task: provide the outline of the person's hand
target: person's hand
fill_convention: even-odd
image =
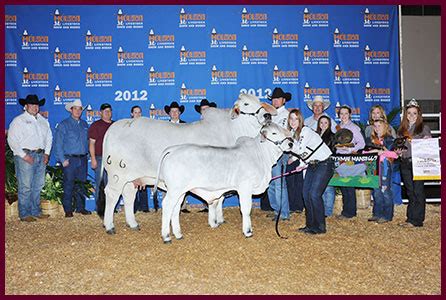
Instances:
[[[300,172],[307,167],[304,166],[297,166],[295,170],[296,172]]]
[[[92,158],[91,161],[91,167],[92,169],[96,169],[98,165],[97,162],[98,161],[94,158]]]
[[[44,155],[43,162],[46,166],[48,163],[49,159],[49,155],[45,154]]]
[[[34,160],[30,155],[26,154],[22,159],[26,161],[28,163],[32,165],[34,162]]]
[[[63,167],[65,167],[69,166],[69,160],[67,159],[62,163]]]

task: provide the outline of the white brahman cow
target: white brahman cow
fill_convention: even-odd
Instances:
[[[185,195],[189,191],[198,196],[209,203],[209,223],[211,227],[216,227],[223,222],[223,215],[221,209],[224,194],[230,191],[238,192],[240,205],[243,221],[243,234],[247,237],[252,237],[252,232],[250,215],[252,203],[252,195],[262,194],[267,188],[271,179],[271,168],[277,161],[284,151],[290,151],[293,145],[290,132],[273,123],[269,123],[262,128],[260,133],[256,138],[242,137],[238,139],[236,145],[231,147],[219,147],[189,144],[168,147],[163,154],[158,169],[158,177],[168,190],[163,200],[162,217],[162,227],[161,232],[163,241],[167,243],[171,242],[170,229],[171,224],[174,236],[178,239],[182,238],[179,221],[179,215],[181,204]],[[158,186],[158,178],[154,187]]]
[[[114,234],[113,215],[114,209],[121,195],[123,196],[127,226],[133,229],[140,229],[133,213],[134,201],[138,186],[155,185],[157,167],[163,151],[170,146],[189,143],[195,144],[219,146],[233,146],[238,138],[243,136],[254,137],[258,135],[261,128],[277,111],[269,104],[260,102],[256,96],[245,94],[240,94],[232,109],[222,109],[208,108],[203,114],[203,120],[192,123],[180,124],[174,124],[170,122],[145,118],[129,119],[123,119],[113,123],[105,134],[103,145],[103,167],[107,171],[108,182],[105,188],[105,211],[103,223],[107,233]],[[98,201],[98,212],[100,216],[104,206],[103,202]]]

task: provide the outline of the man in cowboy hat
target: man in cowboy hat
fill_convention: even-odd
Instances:
[[[319,95],[318,95],[314,97],[313,101],[310,100],[306,101],[306,103],[309,109],[313,111],[313,115],[312,115],[304,120],[304,125],[309,127],[315,131],[317,130],[317,124],[320,116],[324,115],[330,117],[324,112],[330,105],[330,101],[328,100],[323,99],[323,97]],[[334,134],[336,131],[336,122],[330,116],[331,122],[331,130]]]
[[[180,105],[175,101],[174,101],[168,106],[167,104],[164,108],[165,112],[170,116],[170,122],[177,124],[180,123],[186,123],[186,122],[180,119],[180,115],[183,113],[185,109],[184,105]],[[186,197],[185,197],[181,207],[181,212],[186,213],[190,213],[190,210],[187,209],[187,202]]]
[[[206,99],[202,99],[199,105],[195,105],[194,107],[197,112],[201,115],[205,109],[209,107],[213,107],[216,108],[217,106],[215,102],[210,102]]]
[[[7,140],[10,147],[14,155],[15,168],[18,185],[18,202],[19,216],[22,221],[31,222],[41,219],[45,219],[50,216],[41,213],[40,200],[40,194],[45,182],[45,171],[52,145],[52,134],[49,123],[46,119],[39,114],[40,106],[44,105],[45,99],[38,100],[37,95],[27,95],[26,99],[19,99],[19,103],[23,106],[25,111],[11,122]]]
[[[181,105],[181,106],[175,101],[174,101],[169,105],[171,106],[166,105],[164,108],[165,112],[170,116],[170,122],[175,123],[186,123],[186,122],[180,119],[180,115],[184,112],[185,108],[184,105]]]
[[[63,200],[63,206],[65,213],[65,217],[73,217],[73,198],[76,198],[76,212],[85,215],[91,214],[91,212],[85,209],[85,194],[84,185],[75,185],[76,180],[83,182],[87,181],[88,141],[87,135],[88,133],[88,126],[87,121],[80,119],[84,108],[80,99],[72,102],[66,103],[65,108],[71,115],[59,123],[56,128],[54,150],[56,161],[62,165],[63,169],[63,185],[64,189]]]
[[[99,193],[100,185],[102,178],[100,173],[102,162],[102,152],[103,140],[106,132],[113,122],[112,119],[112,106],[108,103],[103,103],[100,107],[100,113],[101,118],[93,123],[88,130],[88,135],[89,143],[88,147],[90,155],[91,161],[91,167],[95,172],[95,200],[97,204]],[[104,170],[102,175],[104,180],[104,187],[107,183],[107,174],[105,170]]]
[[[290,216],[288,196],[286,184],[286,180],[276,179],[277,180],[272,180],[267,191],[269,202],[271,207],[274,211],[273,221],[280,217],[283,220],[289,220]],[[286,130],[288,127],[288,118],[289,112],[285,107],[285,103],[290,100],[292,96],[291,93],[285,92],[280,88],[275,88],[271,96],[267,97],[272,101],[272,105],[277,109],[277,115],[272,116],[272,122],[277,124]],[[272,177],[280,176],[283,168],[285,171],[288,160],[288,154],[284,154],[279,159],[276,164],[272,169]],[[281,211],[280,216],[279,215],[279,210]]]

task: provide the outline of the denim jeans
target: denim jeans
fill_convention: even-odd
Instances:
[[[355,188],[353,187],[340,187],[341,192],[342,194],[343,204],[343,208],[341,214],[342,215],[348,218],[351,218],[356,216],[357,210],[356,195]]]
[[[281,210],[280,218],[285,219],[289,219],[290,215],[289,208],[288,195],[286,181],[284,177],[282,177],[271,181],[268,190],[268,196],[270,204],[274,211],[276,216],[279,214],[279,210]],[[279,159],[276,165],[273,166],[272,171],[272,177],[280,176],[283,168],[283,172],[285,172],[288,159],[288,154],[283,154]]]
[[[325,216],[332,216],[333,212],[334,203],[335,197],[335,187],[333,186],[328,186],[327,184],[327,187],[324,192],[322,196],[324,204],[325,212]]]
[[[379,218],[391,221],[393,218],[394,207],[392,189],[392,164],[389,163],[387,159],[379,164],[380,176],[380,188],[373,189],[373,199],[374,199],[372,212],[373,216]]]
[[[93,171],[95,171],[95,203],[97,203],[99,194],[100,183],[101,181],[101,177],[100,173],[102,164],[102,156],[95,156],[97,163],[97,168]],[[106,186],[108,178],[107,177],[107,173],[104,168],[103,173],[104,183],[104,187]],[[96,209],[97,211],[97,207],[96,205]],[[119,205],[119,201],[118,204],[116,205]]]
[[[303,192],[305,207],[306,223],[306,227],[312,231],[321,233],[326,231],[325,212],[322,196],[333,174],[334,168],[334,164],[330,157],[329,159],[315,164],[309,164],[306,173],[304,181]]]
[[[63,168],[63,185],[64,189],[63,200],[63,206],[65,213],[73,212],[73,198],[75,199],[76,207],[76,212],[81,212],[79,211],[85,210],[85,195],[86,193],[84,185],[80,184],[75,184],[75,181],[85,182],[87,177],[87,156],[82,157],[68,157],[69,162],[68,166]]]
[[[45,171],[46,167],[43,161],[44,154],[42,153],[29,152],[28,154],[34,159],[34,163],[30,164],[18,156],[14,156],[15,169],[18,185],[18,210],[20,219],[29,216],[37,216],[41,215],[40,198],[40,194],[45,182]]]
[[[296,211],[303,211],[304,207],[303,194],[303,181],[304,183],[303,175],[303,171],[297,172],[291,175],[286,176],[286,181],[288,193],[289,204],[289,208],[291,212]],[[299,164],[298,160],[288,165],[287,164],[286,173],[296,169]]]
[[[149,210],[148,203],[148,193],[150,193],[150,188],[148,187],[144,188],[146,189],[138,190],[138,192],[137,192],[134,204],[134,212],[139,211],[147,211]]]
[[[401,164],[401,174],[407,194],[408,198],[408,202],[407,211],[406,215],[407,217],[406,221],[416,226],[422,226],[425,218],[425,214],[426,200],[424,189],[424,181],[416,180],[415,182],[413,179],[412,161],[408,159],[402,159]]]

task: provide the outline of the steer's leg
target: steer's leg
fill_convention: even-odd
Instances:
[[[243,233],[247,238],[253,236],[250,216],[252,204],[252,196],[250,190],[247,192],[243,191],[243,192],[239,191],[240,205],[242,216],[242,223]]]
[[[223,211],[222,207],[225,196],[221,196],[218,200],[218,202],[216,210],[216,215],[217,225],[220,225],[224,223]]]
[[[217,210],[218,200],[215,200],[211,203],[209,203],[208,208],[208,222],[211,228],[215,228],[218,227],[219,224],[217,222]]]
[[[112,182],[110,180],[105,188],[106,202],[105,207],[104,218],[103,223],[107,233],[111,234],[115,234],[115,230],[113,222],[114,207],[115,207],[119,199],[121,189],[117,186],[113,186]]]
[[[124,186],[123,195],[124,201],[124,205],[126,220],[127,225],[132,229],[137,230],[139,230],[139,226],[137,222],[136,221],[134,213],[134,203],[137,191],[137,189],[132,183],[128,183]]]
[[[181,205],[184,199],[185,195],[185,193],[182,194],[176,198],[176,203],[173,210],[172,219],[172,231],[174,235],[178,240],[183,238],[181,231],[179,219]]]
[[[170,231],[170,225],[172,217],[174,207],[178,199],[177,197],[173,196],[173,195],[169,190],[165,195],[162,202],[162,224],[161,233],[164,243],[169,243],[171,242]]]

